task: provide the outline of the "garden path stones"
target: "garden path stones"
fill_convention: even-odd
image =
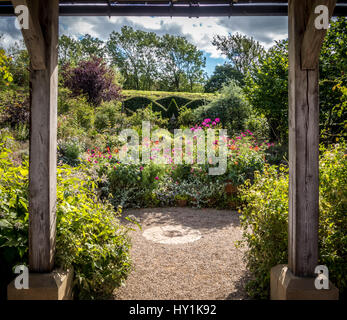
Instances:
[[[201,234],[199,230],[195,230],[188,227],[184,227],[180,225],[169,225],[167,226],[157,226],[147,229],[143,232],[143,236],[148,240],[163,244],[183,244],[193,242],[198,240],[201,238]]]

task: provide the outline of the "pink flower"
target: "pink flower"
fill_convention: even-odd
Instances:
[[[141,166],[140,169],[140,171],[143,171],[144,167]]]
[[[211,121],[211,119],[208,118],[203,121],[206,123],[212,122]]]
[[[212,122],[212,124],[213,126],[217,124],[216,122]]]
[[[156,175],[155,180],[159,180],[159,177],[157,176]]]
[[[220,121],[220,118],[216,118],[215,121],[217,123],[221,122]]]

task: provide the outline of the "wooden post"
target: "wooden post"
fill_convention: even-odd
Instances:
[[[319,211],[319,87],[319,73],[318,62],[319,52],[326,30],[318,30],[309,25],[313,23],[314,11],[317,1],[311,0],[304,1],[300,0],[289,0],[288,16],[289,32],[289,231],[288,266],[295,276],[307,277],[314,276],[314,270],[318,263],[318,233]],[[307,48],[314,45],[314,51],[311,50],[312,57],[307,57]],[[325,4],[332,8],[332,0],[324,0]],[[305,67],[301,61],[305,61]]]
[[[31,92],[31,121],[30,138],[29,199],[29,268],[31,272],[50,272],[54,266],[54,260],[56,225],[56,185],[57,113],[58,67],[57,59],[58,55],[58,34],[59,0],[32,0],[30,11],[33,21],[39,21],[45,47],[45,70],[36,70],[32,67],[30,76]],[[35,51],[30,54],[35,56]]]

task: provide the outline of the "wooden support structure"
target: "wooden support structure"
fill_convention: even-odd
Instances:
[[[56,229],[56,164],[57,134],[57,104],[58,82],[58,34],[59,0],[30,0],[29,29],[21,31],[30,55],[31,62],[30,83],[31,88],[30,143],[29,194],[29,266],[31,272],[50,272],[54,266],[55,237]],[[28,6],[27,0],[13,0],[14,5],[24,4]]]
[[[45,51],[45,44],[40,24],[37,17],[33,16],[33,10],[31,10],[31,3],[26,0],[12,0],[13,6],[16,7],[22,5],[26,6],[29,10],[29,29],[22,29],[23,36],[29,55],[31,58],[31,66],[33,70],[46,70]]]
[[[317,0],[313,2],[313,4],[309,16],[306,29],[303,37],[301,51],[301,57],[302,69],[307,70],[313,70],[317,68],[322,44],[324,40],[326,33],[326,29],[317,29],[315,26],[315,19],[317,18],[317,14],[315,14],[315,8],[322,4],[328,8],[328,19],[330,20],[332,16],[334,9],[336,5],[336,0]]]
[[[318,59],[321,46],[326,30],[315,30],[314,19],[317,15],[314,12],[317,1],[311,0],[304,1],[300,0],[289,0],[288,20],[289,28],[289,249],[289,267],[295,276],[307,277],[314,276],[314,270],[318,263],[318,233],[319,211],[319,87],[319,76]],[[332,12],[336,1],[332,0],[323,1]]]

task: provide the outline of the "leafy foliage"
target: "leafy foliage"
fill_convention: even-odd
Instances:
[[[120,89],[114,82],[115,75],[112,69],[110,69],[102,59],[94,57],[93,59],[80,61],[76,67],[72,67],[69,65],[65,65],[62,72],[64,80],[64,85],[68,87],[72,92],[75,95],[85,94],[89,103],[96,105],[99,105],[102,101],[119,100],[121,97]]]
[[[245,130],[245,125],[246,121],[249,116],[251,110],[243,95],[243,93],[241,89],[235,82],[231,82],[228,86],[224,87],[219,96],[206,105],[198,108],[194,112],[197,118],[201,121],[206,118],[220,118],[221,122],[227,126],[229,136],[232,136],[241,132]]]
[[[224,64],[219,66],[217,65],[212,76],[209,78],[204,87],[206,93],[207,92],[215,92],[220,90],[231,81],[233,80],[238,81],[240,85],[244,84],[243,78],[243,74],[233,66],[230,64],[226,63]]]
[[[120,32],[112,32],[107,43],[107,48],[113,64],[118,66],[125,80],[124,85],[125,89],[148,90],[156,89],[163,90],[174,90],[179,91],[188,90],[193,91],[203,81],[204,75],[202,70],[205,64],[203,53],[190,43],[183,37],[173,36],[166,34],[161,37],[152,32],[147,32],[140,30],[135,30],[131,27],[125,25]]]
[[[321,50],[320,63],[320,125],[322,138],[326,142],[335,142],[335,137],[344,136],[346,139],[347,99],[347,77],[346,73],[347,57],[347,17],[340,17],[331,23],[331,24]]]
[[[245,90],[248,99],[253,107],[259,115],[263,115],[267,118],[270,129],[271,139],[275,139],[283,143],[287,143],[288,131],[288,48],[287,41],[280,41],[266,52],[262,54],[257,62],[252,65],[246,78],[246,85]],[[344,90],[347,86],[346,78],[347,44],[346,38],[347,30],[347,17],[341,17],[332,21],[330,27],[323,43],[320,58],[320,128],[324,142],[332,142],[337,136],[345,135],[345,122],[343,121],[346,116],[345,100]]]
[[[10,58],[5,55],[5,51],[4,50],[0,48],[0,84],[4,84],[9,85],[9,83],[13,81],[13,78],[9,68]]]
[[[127,235],[128,229],[119,223],[120,209],[116,213],[110,204],[99,200],[97,194],[94,181],[88,177],[83,167],[75,168],[64,166],[58,169],[57,204],[57,226],[56,265],[66,268],[74,267],[75,276],[74,287],[76,296],[81,299],[89,299],[104,298],[110,296],[115,288],[120,285],[127,275],[131,267],[129,255],[130,242]],[[24,161],[21,166],[15,166],[11,160],[11,152],[6,146],[7,140],[11,137],[1,136],[0,146],[0,252],[1,266],[7,274],[11,275],[11,268],[17,264],[27,263],[28,252],[28,162]]]
[[[23,167],[14,166],[11,160],[11,151],[8,146],[11,142],[11,137],[4,132],[0,132],[0,262],[1,260],[0,269],[1,273],[0,282],[0,296],[6,296],[4,290],[10,281],[13,275],[11,267],[28,260],[27,251],[28,217],[27,199],[28,187],[28,183],[27,179],[28,173],[28,165],[25,160]]]
[[[245,203],[242,211],[241,222],[243,229],[243,243],[247,243],[248,249],[245,256],[248,267],[254,277],[247,285],[248,292],[251,296],[259,298],[269,298],[270,268],[278,264],[287,263],[288,233],[288,169],[283,166],[267,166],[262,174],[256,173],[253,185],[249,182],[241,188],[242,198]],[[347,244],[346,232],[347,227],[346,210],[346,189],[347,183],[345,151],[346,146],[343,141],[340,145],[333,146],[326,150],[322,149],[323,153],[320,159],[320,205],[319,244],[320,256],[319,263],[327,265],[330,279],[339,289],[342,294],[347,290]]]
[[[79,62],[83,60],[88,60],[95,56],[99,58],[106,59],[106,50],[104,42],[102,40],[93,37],[88,34],[86,34],[78,40],[75,39],[66,35],[62,35],[59,39],[59,46],[58,57],[60,65],[65,65],[67,62],[75,66]]]
[[[9,126],[13,128],[20,124],[29,124],[29,97],[27,93],[20,90],[15,90],[9,89],[5,91],[0,91],[0,124]]]
[[[272,140],[286,142],[288,134],[288,48],[287,41],[282,41],[278,42],[260,57],[258,63],[253,65],[246,79],[246,85],[245,90],[248,99],[256,112],[260,115],[264,115],[270,127],[270,136]]]
[[[233,35],[229,34],[228,36],[224,36],[216,35],[213,40],[212,44],[226,56],[239,72],[243,75],[245,75],[250,65],[257,60],[259,56],[264,50],[264,49],[257,40],[256,42],[253,37],[248,37],[237,33]]]
[[[75,274],[75,292],[79,299],[99,299],[111,296],[114,289],[121,285],[131,268],[129,253],[130,243],[127,235],[128,229],[121,225],[118,218],[121,213],[120,209],[116,213],[110,204],[98,200],[95,190],[95,183],[83,174],[83,167],[75,171],[69,167],[63,167],[58,170],[58,181],[59,187],[57,191],[57,244],[56,263],[66,268],[73,266]]]

